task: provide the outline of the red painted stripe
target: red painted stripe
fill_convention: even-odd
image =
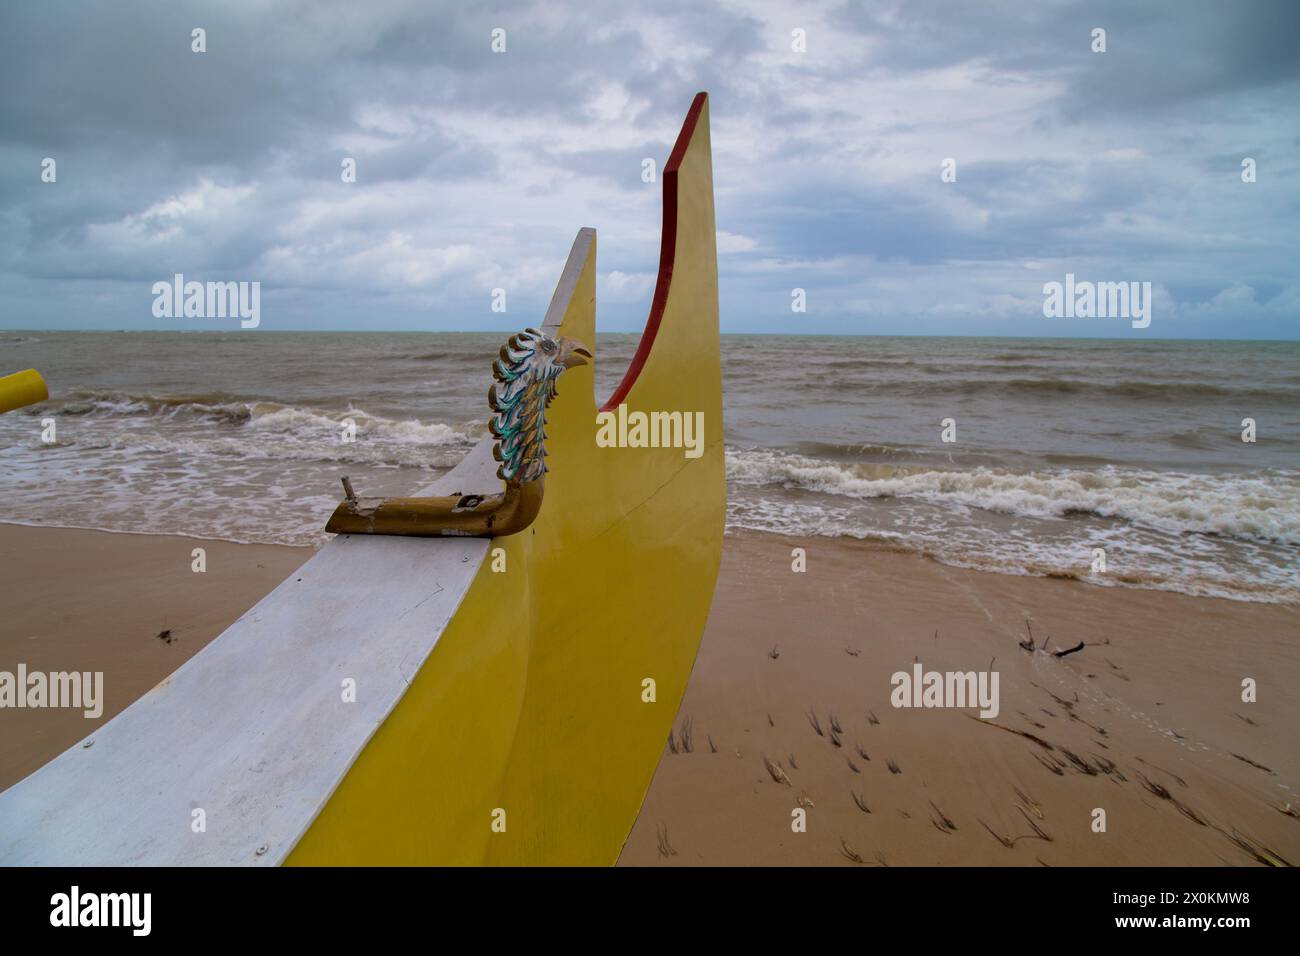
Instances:
[[[678,209],[678,193],[677,188],[678,170],[693,136],[701,112],[707,100],[707,92],[699,92],[694,98],[664,171],[663,180],[663,217],[660,260],[656,286],[648,319],[636,352],[623,378],[600,411],[615,410],[626,398],[650,355],[661,323],[671,283],[675,259]]]

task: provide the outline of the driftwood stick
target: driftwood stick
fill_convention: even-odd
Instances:
[[[1085,646],[1085,642],[1080,641],[1076,646],[1058,651],[1053,653],[1055,657],[1060,658],[1081,651]]]
[[[1028,619],[1026,619],[1026,627],[1029,635],[1027,640],[1018,642],[1021,648],[1031,653],[1035,650],[1035,642],[1032,633],[1032,628]]]

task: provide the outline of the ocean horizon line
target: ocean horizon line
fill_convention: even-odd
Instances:
[[[1057,342],[1085,341],[1157,344],[1191,342],[1252,343],[1272,343],[1293,344],[1300,343],[1300,334],[1293,338],[1237,338],[1210,336],[1156,337],[1141,335],[1121,336],[993,334],[837,332],[757,331],[721,331],[721,337],[885,339],[939,339],[969,341],[994,340],[1011,340]],[[514,334],[520,327],[504,326],[500,328],[470,329],[217,329],[185,329],[179,328],[157,329],[135,328],[106,329],[88,328],[43,328],[21,327],[0,328],[0,334],[22,333],[27,334],[205,334],[231,336],[254,334],[268,335],[447,335]],[[598,330],[597,335],[641,335],[643,330]]]

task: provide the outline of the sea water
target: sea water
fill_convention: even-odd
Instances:
[[[1300,603],[1300,343],[723,335],[728,528],[859,539],[867,545],[923,552],[945,563],[1006,573],[1077,577],[1104,586],[1148,587],[1249,600]],[[485,434],[490,366],[504,333],[276,333],[126,333],[0,332],[0,372],[36,367],[49,381],[52,401],[0,417],[0,521],[318,545],[345,473],[364,495],[408,494],[452,466]],[[599,336],[596,389],[601,402],[612,392],[636,349],[637,335]],[[1246,418],[1255,421],[1255,442],[1241,441]],[[1105,573],[1095,571],[1098,548],[1105,554]],[[41,440],[52,419],[56,441]]]

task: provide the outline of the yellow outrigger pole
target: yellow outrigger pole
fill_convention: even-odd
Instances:
[[[0,378],[0,414],[47,400],[49,396],[46,384],[40,373],[33,369],[28,369]]]

